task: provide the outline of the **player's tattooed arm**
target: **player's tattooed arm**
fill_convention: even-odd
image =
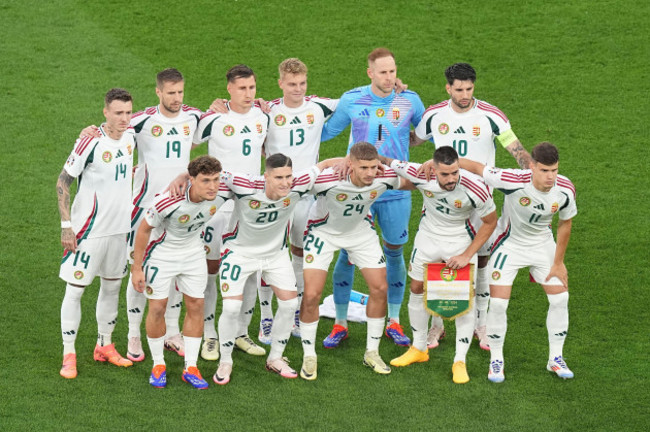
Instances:
[[[58,206],[62,223],[63,222],[70,222],[71,218],[70,213],[70,186],[74,180],[65,170],[62,170],[58,178],[56,187],[57,191]],[[76,237],[71,227],[61,228],[61,243],[64,248],[73,252],[75,252],[77,246]]]
[[[514,157],[518,164],[522,169],[528,169],[531,161],[532,160],[530,155],[523,147],[519,140],[516,140],[506,147],[506,150]]]

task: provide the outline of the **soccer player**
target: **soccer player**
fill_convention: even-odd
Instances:
[[[207,267],[204,248],[201,238],[202,228],[227,198],[218,197],[221,163],[211,156],[201,156],[189,162],[188,169],[190,185],[183,196],[172,198],[169,192],[157,196],[141,222],[137,232],[134,247],[134,259],[131,269],[131,279],[135,290],[145,294],[149,300],[149,306],[146,323],[148,341],[153,361],[153,367],[149,381],[152,386],[159,388],[166,387],[166,368],[164,358],[164,347],[166,330],[164,317],[170,286],[175,285],[183,294],[186,307],[183,330],[185,353],[185,367],[182,374],[182,379],[198,389],[205,389],[209,385],[202,377],[197,367],[197,363],[203,331],[204,292],[207,281]]]
[[[122,279],[126,272],[126,236],[129,230],[130,193],[131,189],[134,140],[129,124],[132,114],[132,97],[125,89],[113,88],[106,95],[103,113],[107,121],[100,127],[101,138],[90,137],[78,139],[59,176],[57,183],[58,206],[61,218],[61,241],[64,251],[59,276],[67,283],[61,309],[61,325],[63,341],[63,364],[60,375],[71,380],[77,376],[75,342],[81,318],[81,298],[85,289],[98,275],[101,279],[96,311],[98,334],[94,355],[96,361],[107,361],[118,366],[127,367],[132,365],[131,361],[122,357],[117,351],[111,337],[117,320],[119,293]],[[70,211],[70,184],[78,178],[77,192]]]
[[[220,161],[225,171],[251,175],[259,175],[261,171],[262,148],[267,132],[270,118],[258,107],[254,106],[256,90],[256,74],[246,65],[236,65],[227,71],[227,90],[230,96],[227,113],[208,112],[200,119],[195,141],[202,142],[208,141],[208,153]],[[204,340],[201,356],[207,360],[217,360],[219,356],[219,340],[214,321],[217,298],[216,280],[220,263],[222,235],[226,232],[226,227],[233,213],[233,204],[227,202],[206,225],[204,233],[208,264],[208,280],[205,297]],[[267,354],[264,349],[252,341],[248,335],[248,329],[254,309],[256,297],[256,289],[244,290],[245,296],[242,311],[242,322],[237,332],[236,347],[249,354],[261,356]],[[252,286],[258,286],[257,276],[253,275],[248,283]]]
[[[523,147],[513,131],[506,115],[496,107],[486,102],[475,99],[473,95],[475,86],[476,73],[472,66],[466,63],[457,63],[450,66],[445,70],[446,86],[450,99],[431,106],[426,111],[414,134],[413,146],[432,139],[436,147],[452,146],[460,156],[490,166],[494,166],[497,143],[507,150],[515,159],[522,168],[527,168],[530,161],[530,155]],[[476,301],[477,319],[475,332],[481,349],[489,349],[486,333],[486,315],[489,298],[487,267],[490,242],[486,242],[479,252],[476,291]],[[444,334],[444,326],[441,318],[435,316],[428,337],[429,348],[438,347],[438,341]],[[471,221],[476,228],[480,227],[481,221],[479,215],[474,215]]]
[[[488,266],[491,277],[490,290],[490,301],[487,319],[487,331],[490,347],[490,363],[488,379],[497,383],[505,381],[503,348],[507,325],[506,313],[512,288],[512,284],[520,268],[529,267],[531,277],[541,285],[547,295],[549,306],[546,323],[549,343],[549,356],[546,368],[564,379],[573,378],[574,374],[567,366],[563,357],[563,347],[568,329],[568,275],[564,260],[571,232],[572,219],[577,213],[575,188],[569,179],[558,174],[559,156],[557,148],[552,143],[542,142],[533,148],[531,154],[532,160],[527,170],[500,169],[486,166],[482,163],[461,159],[461,167],[483,176],[487,184],[505,192],[503,212],[499,225],[499,235],[494,245]],[[550,228],[555,213],[559,216],[556,245]]]
[[[367,74],[371,81],[370,85],[354,89],[344,93],[334,114],[326,123],[323,130],[322,140],[326,141],[336,136],[351,124],[350,147],[355,143],[363,141],[373,144],[381,154],[400,160],[409,160],[409,145],[410,125],[417,126],[424,112],[424,107],[417,93],[407,90],[399,94],[395,94],[396,68],[394,54],[385,48],[378,48],[369,53]],[[411,204],[410,192],[390,190],[373,204],[371,210],[382,231],[388,286],[388,321],[385,334],[398,345],[405,346],[410,344],[409,338],[404,335],[399,319],[406,281],[406,271],[403,255],[403,245],[407,243]],[[340,254],[333,273],[333,282],[335,289],[336,320],[333,330],[324,342],[325,347],[334,348],[348,335],[347,322],[347,312],[350,293],[353,283],[354,268],[349,262],[347,253],[344,249]]]
[[[260,271],[262,277],[272,288],[277,298],[278,307],[273,323],[271,348],[266,363],[266,368],[286,378],[296,378],[297,374],[282,356],[289,339],[297,304],[296,281],[289,258],[286,241],[290,227],[290,221],[293,211],[303,195],[311,189],[321,170],[331,165],[335,160],[323,161],[302,175],[293,176],[291,159],[280,153],[267,157],[264,178],[229,174],[223,175],[223,181],[234,196],[234,214],[230,221],[228,230],[224,237],[220,271],[220,287],[223,300],[223,306],[219,324],[221,360],[213,379],[217,384],[225,385],[229,382],[233,367],[232,352],[246,289],[256,291],[255,287],[245,285],[250,276]]]
[[[336,250],[345,249],[350,253],[350,258],[360,269],[369,288],[369,299],[367,305],[367,340],[364,364],[380,374],[390,374],[390,369],[381,358],[378,351],[385,320],[387,292],[386,261],[377,237],[369,210],[372,204],[388,190],[398,189],[403,183],[392,170],[386,168],[383,174],[379,174],[380,164],[376,148],[370,143],[362,142],[351,146],[349,154],[349,177],[343,181],[331,170],[324,171],[317,180],[313,190],[317,197],[316,204],[311,208],[304,246],[304,270],[305,288],[301,307],[300,324],[304,357],[300,374],[303,379],[314,381],[317,377],[317,358],[315,348],[315,341],[318,323],[320,298],[326,281],[328,268]],[[333,286],[335,294],[339,286]]]
[[[156,94],[159,99],[159,104],[145,109],[133,115],[131,122],[135,135],[138,163],[135,171],[132,200],[131,227],[128,244],[129,262],[132,262],[134,238],[143,217],[144,211],[152,205],[156,195],[162,192],[175,177],[185,171],[190,160],[190,151],[193,147],[193,139],[202,111],[183,104],[184,92],[184,77],[177,69],[169,68],[158,73],[156,79]],[[126,300],[129,324],[127,357],[134,362],[143,361],[145,356],[142,348],[140,328],[146,303],[146,297],[134,289],[131,279],[126,288]],[[184,347],[178,324],[182,303],[182,295],[172,283],[166,318],[167,335],[165,339],[165,348],[184,356]],[[95,136],[95,127],[91,126],[83,130],[81,136]]]
[[[407,179],[422,193],[424,206],[409,265],[409,275],[411,279],[411,293],[408,305],[410,323],[413,330],[413,344],[406,353],[390,362],[394,366],[405,366],[418,362],[425,362],[429,360],[427,344],[428,316],[424,306],[423,295],[424,290],[423,283],[426,263],[445,262],[450,269],[461,269],[469,263],[477,264],[477,252],[489,238],[497,224],[496,208],[489,190],[479,177],[459,168],[458,154],[452,147],[442,146],[433,152],[433,163],[436,177],[428,182],[423,174],[418,174],[419,164],[396,161],[389,158],[382,158],[383,163],[389,165],[399,175]],[[469,381],[466,365],[466,355],[472,339],[475,319],[474,305],[471,301],[470,311],[456,318],[456,351],[452,368],[453,382],[461,384]],[[471,214],[477,214],[483,223],[477,231],[471,222]]]

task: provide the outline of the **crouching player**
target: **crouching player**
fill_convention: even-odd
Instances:
[[[410,323],[413,330],[413,344],[406,353],[390,362],[393,366],[405,366],[418,362],[425,362],[429,360],[427,341],[428,315],[425,309],[423,298],[423,280],[426,263],[445,262],[450,269],[460,269],[471,263],[477,265],[477,252],[488,239],[496,227],[497,219],[495,205],[488,189],[480,178],[459,168],[458,155],[453,147],[446,146],[436,149],[433,155],[433,165],[436,177],[427,182],[424,174],[418,175],[419,164],[396,161],[382,157],[382,162],[391,166],[397,174],[409,180],[423,195],[424,208],[415,239],[409,267],[409,275],[411,279],[411,291],[408,307]],[[456,350],[452,371],[454,383],[462,384],[469,381],[466,365],[466,355],[472,339],[475,319],[474,303],[466,314],[456,317]],[[470,218],[474,212],[483,222],[478,230],[471,225]]]
[[[164,358],[164,343],[166,328],[164,317],[170,286],[175,283],[184,295],[186,314],[182,330],[185,346],[185,367],[181,378],[199,390],[209,387],[199,372],[197,364],[203,330],[204,291],[207,281],[207,267],[201,234],[203,226],[227,198],[218,196],[221,170],[221,163],[211,156],[201,156],[191,161],[188,167],[190,185],[183,196],[171,197],[169,193],[158,195],[152,207],[148,209],[136,235],[134,250],[134,261],[131,269],[133,286],[137,292],[144,292],[149,301],[149,307],[146,322],[147,337],[153,361],[153,367],[149,382],[152,386],[161,388],[166,386],[166,368]]]
[[[491,357],[488,379],[497,383],[505,381],[503,348],[507,325],[507,309],[513,282],[520,268],[529,267],[532,278],[541,285],[547,295],[549,306],[546,322],[549,342],[549,355],[547,369],[566,379],[573,378],[574,374],[566,365],[562,352],[568,329],[568,276],[564,258],[571,232],[572,219],[577,213],[575,188],[569,179],[558,174],[559,155],[556,146],[544,141],[532,149],[529,170],[498,169],[460,158],[461,167],[483,176],[488,185],[501,190],[506,194],[499,228],[501,232],[492,248],[489,269],[491,277],[490,292],[491,296],[487,319],[487,332],[489,339]],[[550,225],[556,212],[559,216],[556,245]]]

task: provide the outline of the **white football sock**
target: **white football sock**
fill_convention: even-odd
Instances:
[[[268,285],[264,283],[260,283],[258,287],[258,292],[260,308],[260,320],[273,318],[272,304],[273,294],[272,288]]]
[[[84,292],[84,288],[74,286],[70,284],[66,284],[66,289],[61,308],[61,327],[63,343],[63,354],[75,353],[75,343],[81,319],[81,298]]]
[[[548,332],[549,348],[549,360],[553,360],[556,356],[562,356],[564,342],[568,331],[569,319],[568,307],[569,293],[566,291],[559,294],[547,295],[549,302],[549,306],[546,323]]]
[[[101,278],[99,293],[96,308],[96,316],[98,328],[98,336],[97,343],[101,346],[106,346],[112,344],[111,336],[116,324],[118,312],[119,295],[122,279],[110,280]]]
[[[478,268],[477,273],[475,296],[476,312],[476,328],[486,326],[487,318],[487,312],[490,296],[488,276],[488,267],[481,268]]]
[[[164,356],[164,343],[165,337],[163,336],[158,338],[153,338],[147,337],[147,339],[152,358],[154,366],[159,365],[165,365]]]
[[[409,319],[413,332],[413,346],[420,351],[427,351],[428,316],[429,316],[424,307],[423,298],[423,294],[415,294],[411,291],[408,304]]]
[[[469,312],[455,319],[456,331],[456,350],[454,359],[454,363],[458,361],[466,362],[466,356],[472,341],[475,325],[475,311],[473,306]]]
[[[128,338],[137,337],[141,337],[141,327],[147,300],[144,294],[136,291],[133,287],[131,276],[130,274],[126,290],[126,301],[128,325]]]
[[[246,280],[243,290],[243,300],[237,333],[237,337],[248,335],[248,330],[252,317],[254,311],[258,293],[259,279],[254,273]]]
[[[185,335],[183,336],[185,347],[185,354],[184,358],[185,362],[185,368],[186,370],[190,367],[194,366],[195,368],[197,365],[197,361],[201,345],[202,337],[190,337]]]
[[[503,349],[507,328],[507,311],[509,299],[505,299],[492,297],[490,299],[487,320],[487,333],[489,341],[491,361],[498,360],[503,361]]]
[[[223,299],[222,304],[222,311],[218,325],[219,326],[218,330],[220,338],[220,348],[221,362],[226,363],[232,363],[232,353],[234,346],[235,339],[239,323],[242,306],[242,300]]]
[[[380,318],[372,318],[368,317],[367,326],[367,342],[366,351],[378,351],[381,338],[383,333],[385,321],[385,316]]]
[[[271,335],[272,340],[271,349],[268,358],[269,362],[281,357],[287,345],[293,325],[295,312],[298,303],[297,298],[295,298],[288,300],[277,299],[278,308],[275,315]]]
[[[218,339],[218,335],[216,329],[216,309],[218,298],[216,281],[219,274],[208,274],[208,278],[204,295],[204,338],[207,339],[211,338]]]
[[[319,320],[311,323],[306,323],[300,320],[301,336],[301,342],[303,350],[303,357],[316,356],[315,346],[316,344],[316,336]]]

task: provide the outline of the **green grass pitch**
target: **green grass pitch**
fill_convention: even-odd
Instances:
[[[314,1],[108,2],[5,0],[0,3],[0,109],[2,114],[0,240],[0,430],[95,430],[110,427],[134,430],[376,430],[645,431],[650,420],[647,293],[649,282],[648,128],[644,105],[649,94],[649,4],[627,0],[451,2]],[[96,326],[94,311],[98,282],[83,297],[83,318],[77,343],[79,378],[68,382],[58,375],[61,360],[60,305],[65,285],[58,277],[60,248],[55,182],[81,128],[101,121],[102,97],[110,87],[121,86],[132,92],[136,109],[156,104],[154,75],[165,67],[177,67],[186,75],[186,103],[205,109],[216,96],[225,96],[225,70],[237,63],[249,64],[258,74],[258,95],[269,100],[279,96],[276,65],[286,57],[300,57],[309,67],[309,94],[336,98],[348,89],[367,84],[365,57],[375,46],[389,46],[397,56],[398,74],[429,105],[445,99],[443,69],[453,62],[467,61],[477,68],[476,96],[503,109],[526,149],[545,139],[561,148],[560,170],[576,184],[579,210],[566,260],[570,276],[570,329],[564,353],[577,378],[565,382],[546,372],[547,340],[545,321],[547,302],[542,290],[521,275],[514,286],[505,351],[507,381],[495,386],[486,380],[489,355],[473,344],[467,359],[471,382],[462,386],[452,384],[453,336],[431,352],[431,361],[380,376],[361,366],[366,327],[352,324],[350,339],[335,351],[320,349],[318,381],[284,380],[264,370],[263,359],[235,353],[235,371],[231,384],[198,392],[180,381],[181,359],[167,354],[169,386],[161,391],[148,386],[149,361],[124,370],[92,362]],[[114,338],[123,353],[126,345],[126,318],[123,297]],[[341,155],[347,146],[345,135],[322,146],[322,157]],[[286,354],[297,368],[303,355],[298,341],[291,339]],[[387,360],[404,352],[384,339],[380,350]],[[413,150],[411,160],[423,161],[431,156],[430,145]],[[515,166],[513,158],[498,149],[498,165]],[[322,319],[317,337],[325,337],[333,322]],[[217,364],[198,362],[206,378],[213,373]],[[413,234],[421,201],[414,193]],[[356,289],[364,290],[360,277]],[[407,323],[406,305],[401,315]]]

